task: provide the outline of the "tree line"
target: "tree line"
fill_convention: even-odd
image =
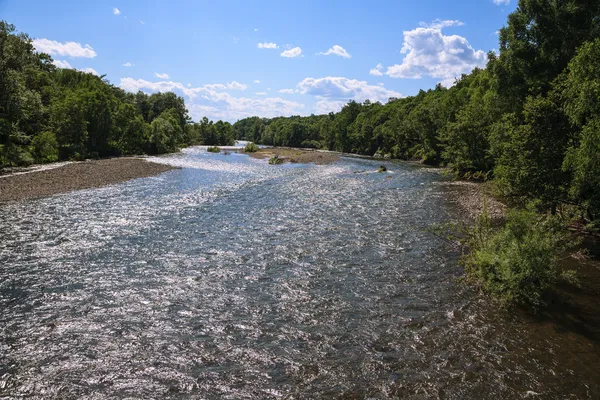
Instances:
[[[539,210],[555,212],[561,206],[576,206],[589,222],[600,219],[600,0],[520,0],[517,9],[508,16],[507,24],[499,32],[499,53],[489,52],[487,66],[460,77],[450,89],[439,86],[410,97],[389,100],[387,104],[349,101],[340,112],[317,116],[266,119],[254,117],[238,121],[233,127],[237,138],[267,145],[310,147],[368,155],[382,155],[400,159],[421,160],[425,163],[446,166],[462,177],[492,178],[503,195],[516,202],[534,203]]]
[[[230,123],[221,121],[214,123],[205,118],[197,124],[191,121],[183,99],[171,92],[148,95],[140,91],[134,94],[125,92],[101,77],[72,69],[56,68],[50,55],[36,52],[28,35],[16,32],[13,25],[0,20],[0,168],[50,162],[69,159],[80,160],[85,158],[142,154],[158,154],[172,152],[187,145],[208,144],[232,145],[234,141],[233,127]]]

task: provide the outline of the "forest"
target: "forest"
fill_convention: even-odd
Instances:
[[[575,206],[589,224],[600,218],[600,0],[569,0],[561,1],[521,0],[516,11],[509,15],[507,25],[499,30],[499,52],[488,52],[488,63],[485,69],[477,69],[459,78],[451,88],[439,86],[411,97],[392,99],[386,104],[350,101],[340,112],[317,116],[264,119],[256,117],[241,120],[233,125],[236,137],[267,145],[309,147],[359,154],[420,161],[427,164],[447,166],[459,177],[493,180],[501,194],[515,203],[535,203],[537,210],[555,213],[559,207]]]
[[[158,154],[172,152],[189,145],[204,144],[233,144],[234,136],[232,124],[221,121],[214,123],[205,118],[198,123],[191,122],[183,99],[171,92],[148,95],[142,92],[131,94],[111,84],[101,76],[75,70],[54,67],[50,55],[36,52],[28,35],[16,32],[15,27],[0,20],[0,169],[61,160],[81,160],[87,158],[142,154]]]

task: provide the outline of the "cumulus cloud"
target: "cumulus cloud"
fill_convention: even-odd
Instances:
[[[169,79],[169,75],[165,73],[157,73],[155,72],[154,74],[157,78],[162,79]]]
[[[94,75],[99,76],[99,74],[95,69],[91,68],[86,68],[79,70],[86,73],[89,73]]]
[[[278,49],[279,47],[276,43],[268,42],[264,42],[262,43],[258,43],[257,46],[260,49]]]
[[[302,53],[302,49],[299,47],[295,47],[288,50],[283,51],[281,54],[282,57],[293,58],[300,56]]]
[[[441,79],[442,83],[447,86],[452,85],[455,79],[459,77],[464,73],[468,73],[476,67],[484,67],[487,62],[487,54],[481,50],[475,50],[464,37],[454,35],[446,36],[441,31],[445,27],[462,25],[461,21],[437,20],[429,24],[424,24],[420,27],[410,31],[404,31],[404,41],[401,53],[406,54],[401,64],[397,64],[387,68],[386,74],[393,78],[404,78],[419,79],[425,76]]]
[[[121,11],[117,8],[113,8],[113,14],[116,15],[120,15],[121,13]]]
[[[53,60],[53,64],[57,67],[60,68],[64,68],[71,69],[72,67],[67,61],[63,60]]]
[[[508,5],[510,2],[510,0],[492,0],[494,4],[499,5]]]
[[[198,87],[190,88],[179,82],[169,81],[150,82],[142,79],[122,78],[119,86],[126,91],[135,92],[140,90],[148,92],[156,92],[177,91],[188,97],[187,106],[191,116],[196,120],[206,116],[212,119],[222,119],[230,121],[257,115],[267,117],[298,115],[305,106],[299,103],[282,99],[278,97],[262,97],[258,98],[238,97],[221,90],[228,89],[234,90],[248,87],[235,81],[227,84],[211,84]]]
[[[338,45],[334,45],[334,46],[325,52],[318,53],[318,54],[327,56],[330,55],[336,55],[345,58],[351,58],[351,55],[342,47]]]
[[[266,96],[269,94],[266,92],[256,92],[256,95],[259,96]]]
[[[293,94],[294,92],[294,90],[292,89],[283,89],[279,90],[279,93],[288,94]]]
[[[385,88],[381,86],[369,85],[366,81],[362,81],[340,77],[327,77],[323,78],[306,78],[296,85],[298,90],[301,94],[307,94],[317,96],[323,99],[352,100],[361,101],[369,100],[374,101],[387,102],[390,97],[403,97],[400,93]]]
[[[133,65],[132,63],[128,62],[127,62],[122,65],[125,67],[132,67]]]
[[[331,112],[336,112],[340,111],[347,102],[346,101],[332,100],[323,100],[318,101],[314,106],[314,110],[317,115],[327,114]]]
[[[382,76],[383,74],[383,72],[382,71],[384,67],[383,66],[380,62],[379,64],[377,64],[375,68],[372,68],[369,72],[370,75],[377,76]]]
[[[260,84],[260,80],[254,80],[253,82],[256,84]]]
[[[46,53],[52,55],[75,57],[93,58],[97,55],[93,48],[88,43],[84,46],[76,42],[67,42],[63,43],[42,38],[33,40],[33,45],[36,51]]]

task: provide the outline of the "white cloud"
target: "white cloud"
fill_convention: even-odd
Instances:
[[[266,92],[256,92],[256,95],[259,96],[266,96],[269,94]]]
[[[242,91],[247,89],[248,87],[247,85],[239,83],[235,81],[225,84],[208,84],[204,86],[206,88],[211,89],[228,90],[226,89],[235,90],[240,90]]]
[[[254,28],[254,32],[258,32],[260,30],[258,28]]]
[[[83,46],[79,43],[75,42],[68,42],[62,43],[43,38],[33,40],[33,46],[37,51],[52,55],[76,57],[92,58],[96,57],[97,54],[89,44]]]
[[[320,115],[327,114],[331,112],[336,112],[340,111],[347,102],[345,101],[333,100],[335,101],[327,100],[319,100],[314,106],[315,114]]]
[[[383,72],[382,71],[384,67],[383,66],[380,62],[379,64],[377,64],[375,68],[372,68],[369,72],[370,75],[377,76],[382,76],[383,74]]]
[[[145,22],[141,20],[140,21],[141,24],[145,24]]]
[[[162,79],[169,79],[169,75],[165,73],[157,73],[155,72],[154,74],[157,78]]]
[[[351,55],[342,47],[338,45],[334,45],[334,46],[325,52],[318,53],[318,54],[327,56],[328,55],[336,55],[345,58],[351,58]]]
[[[260,49],[278,49],[279,47],[276,43],[268,42],[264,42],[262,43],[258,43],[257,46]]]
[[[430,23],[420,22],[420,26],[427,28],[441,29],[445,27],[458,26],[462,26],[465,24],[461,21],[457,20],[446,20],[436,19]]]
[[[188,82],[187,87],[191,87],[192,85],[193,84],[189,83]]]
[[[499,5],[508,5],[510,2],[510,0],[492,0],[494,4]]]
[[[302,53],[302,49],[299,47],[295,47],[288,50],[283,51],[281,54],[282,57],[293,58],[300,56]]]
[[[72,67],[67,61],[63,60],[53,60],[53,64],[57,67],[60,68],[64,68],[71,69]]]
[[[410,31],[404,31],[404,41],[401,53],[406,54],[401,64],[397,64],[387,68],[386,74],[393,78],[404,78],[419,79],[425,76],[441,79],[442,83],[447,86],[452,85],[455,79],[459,77],[464,73],[469,73],[476,67],[484,67],[487,62],[487,57],[485,52],[481,50],[475,50],[464,37],[455,35],[445,36],[441,31],[443,27],[463,25],[460,21],[443,21],[437,20],[430,24],[420,24],[423,26]]]
[[[362,81],[340,77],[327,77],[323,78],[306,78],[297,85],[298,91],[302,94],[307,94],[317,96],[323,99],[349,100],[364,101],[368,99],[374,101],[387,102],[390,97],[402,97],[401,93],[386,89],[380,86],[369,85],[366,81]]]
[[[254,80],[255,85],[256,84],[260,84],[260,80]]]
[[[117,8],[113,8],[113,14],[116,15],[120,15],[121,13],[121,11]]]
[[[94,74],[93,75],[99,76],[99,74],[95,69],[91,68],[84,68],[79,70],[86,73]]]
[[[292,89],[283,89],[279,90],[279,93],[288,94],[293,94],[294,92],[294,90]]]
[[[125,67],[132,67],[133,65],[132,63],[128,62],[127,62],[122,65]]]
[[[127,91],[134,92],[141,90],[153,92],[179,91],[188,97],[187,107],[194,120],[198,120],[205,116],[211,119],[222,119],[230,121],[257,115],[267,117],[298,115],[305,106],[299,103],[282,99],[278,97],[263,97],[259,98],[235,97],[227,92],[219,91],[226,87],[237,87],[237,85],[246,86],[235,82],[225,85],[206,85],[194,88],[187,88],[182,83],[170,81],[151,82],[141,79],[121,78],[120,87]]]

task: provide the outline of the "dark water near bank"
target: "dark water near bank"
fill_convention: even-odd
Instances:
[[[461,216],[450,204],[438,172],[405,164],[386,163],[391,173],[377,174],[378,162],[348,158],[329,166],[273,165],[238,154],[216,155],[194,148],[162,160],[184,167],[158,176],[100,189],[81,191],[38,200],[0,205],[0,397],[52,399],[155,398],[257,399],[294,398],[447,398],[451,399],[522,398],[600,398],[600,351],[596,338],[561,325],[498,311],[483,298],[456,281],[462,275],[454,253],[424,229],[432,224]]]

